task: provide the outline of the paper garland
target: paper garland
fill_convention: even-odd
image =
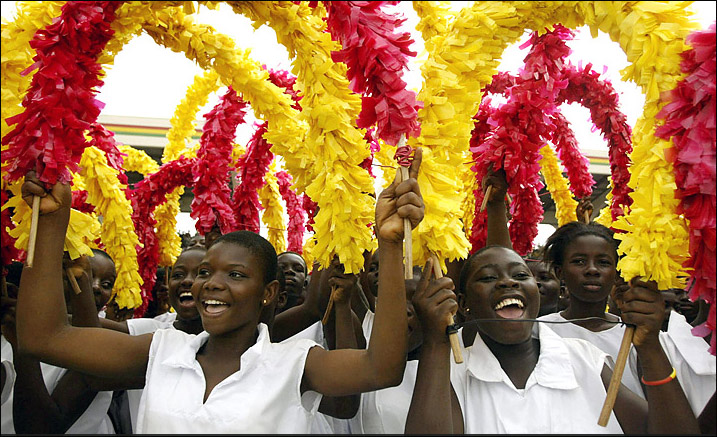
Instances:
[[[267,239],[274,247],[278,254],[286,250],[286,240],[284,236],[284,224],[283,220],[284,210],[280,201],[281,197],[276,174],[276,162],[272,160],[269,170],[265,176],[265,183],[258,191],[258,195],[261,201],[261,205],[264,210],[262,220],[267,227]]]
[[[304,221],[305,223],[306,213],[299,197],[291,188],[292,180],[291,175],[284,171],[278,171],[276,175],[279,191],[286,205],[286,211],[289,219],[287,229],[287,239],[288,245],[287,250],[302,254],[303,249],[302,244],[305,228]]]
[[[267,122],[255,125],[255,131],[248,143],[245,154],[239,160],[237,167],[238,171],[237,178],[240,183],[235,188],[232,200],[232,207],[237,223],[237,230],[248,230],[259,234],[260,224],[259,210],[261,206],[258,192],[265,184],[265,175],[275,155],[270,151],[271,145],[263,137],[267,128]]]
[[[716,162],[716,144],[715,111],[716,107],[715,74],[716,50],[715,26],[714,22],[707,30],[693,32],[685,39],[692,48],[682,53],[681,72],[688,74],[668,95],[669,103],[663,107],[658,116],[666,122],[656,130],[656,135],[666,140],[671,138],[675,148],[666,150],[667,159],[673,163],[677,188],[675,195],[679,200],[677,212],[684,215],[689,224],[689,245],[690,257],[684,264],[685,269],[690,272],[689,289],[692,302],[702,298],[711,305],[707,321],[693,330],[693,334],[704,337],[711,333],[710,352],[715,356],[717,341],[715,334],[716,255],[715,251],[716,243],[715,228],[717,221],[715,214],[717,206],[715,187],[717,182],[715,174]]]

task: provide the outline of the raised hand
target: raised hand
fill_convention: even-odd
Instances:
[[[658,336],[661,327],[665,316],[664,307],[664,299],[661,293],[657,289],[657,284],[653,281],[644,281],[634,277],[630,282],[630,287],[619,295],[618,301],[621,312],[621,316],[625,322],[636,325],[635,333],[633,339],[633,344],[638,346],[648,341],[659,341]]]
[[[422,149],[417,147],[409,173],[409,179],[399,183],[395,181],[379,195],[377,200],[375,220],[376,224],[376,234],[379,239],[389,242],[400,243],[404,237],[404,230],[403,219],[410,219],[411,227],[415,228],[423,218],[425,209],[416,177],[417,178],[422,159]]]
[[[592,203],[589,198],[580,199],[576,208],[576,215],[579,222],[585,223],[589,223],[589,219],[592,215],[594,208]]]
[[[447,322],[456,312],[458,308],[457,300],[454,290],[454,284],[450,277],[429,280],[431,276],[432,261],[429,259],[424,267],[421,279],[412,298],[412,302],[422,328],[424,341],[443,342],[448,343],[448,337],[445,333]]]
[[[503,201],[508,189],[508,183],[507,185],[505,170],[502,168],[496,171],[492,171],[492,165],[488,170],[482,181],[482,190],[485,192],[489,186],[493,186],[489,197],[488,195],[488,202]]]
[[[23,184],[21,188],[22,197],[29,206],[32,206],[34,196],[40,197],[40,214],[43,215],[52,213],[62,209],[70,209],[72,201],[72,196],[69,184],[56,183],[49,190],[45,188],[44,184],[37,178],[35,172],[33,171],[27,173]]]

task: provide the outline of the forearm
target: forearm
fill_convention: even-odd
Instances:
[[[450,377],[450,343],[446,342],[424,342],[421,350],[415,385],[407,418],[405,430],[406,434],[453,434]]]
[[[17,316],[17,330],[19,350],[42,358],[52,342],[51,337],[67,326],[67,311],[63,295],[62,266],[64,238],[69,220],[69,210],[62,209],[57,212],[39,217],[35,251],[37,255],[32,268],[25,267],[22,274],[16,312]]]
[[[486,238],[486,246],[497,245],[510,248],[512,249],[512,244],[509,233],[506,207],[503,199],[488,202],[486,208],[487,213]]]
[[[315,323],[321,319],[321,315],[307,304],[306,302],[276,315],[272,331],[272,342],[280,342],[297,334]]]
[[[698,423],[681,386],[676,378],[671,381],[657,386],[644,386],[648,403],[648,414],[647,433],[673,434],[696,434],[700,432]],[[672,367],[657,338],[645,342],[636,348],[643,377],[647,381],[657,381],[665,378],[672,373]]]
[[[98,320],[100,327],[128,334],[130,334],[127,321],[118,322],[104,318],[99,318],[98,316]]]
[[[375,369],[376,378],[386,378],[376,380],[377,384],[382,387],[399,384],[402,379],[406,361],[407,337],[407,323],[405,284],[403,277],[403,249],[401,243],[391,243],[379,241],[379,259],[380,265],[378,286],[381,299],[377,301],[375,318],[368,349],[368,355],[370,362],[370,368]]]
[[[72,315],[72,325],[80,327],[103,327],[101,326],[95,303],[89,276],[85,273],[76,280],[82,293],[76,294],[74,290],[70,291],[71,295],[70,299],[73,312]]]
[[[15,430],[17,434],[51,434],[64,433],[65,430],[61,430],[61,412],[52,399],[45,385],[39,361],[36,359],[21,353],[15,353],[14,364],[16,375],[13,398],[13,407],[12,411]]]

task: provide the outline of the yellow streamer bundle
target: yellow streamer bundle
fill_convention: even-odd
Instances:
[[[127,145],[119,145],[118,148],[121,152],[128,155],[124,157],[123,168],[125,172],[132,171],[137,172],[144,176],[147,176],[154,173],[159,169],[159,165],[146,152],[139,150]]]
[[[612,219],[612,215],[610,207],[611,201],[613,197],[612,190],[612,180],[610,176],[608,176],[608,191],[606,195],[606,204],[600,211],[598,217],[594,221],[607,227],[612,227],[613,222]]]
[[[337,253],[347,272],[356,273],[363,269],[363,251],[372,248],[372,234],[367,225],[373,221],[375,200],[368,195],[374,192],[372,178],[358,165],[370,155],[362,132],[353,125],[360,111],[360,97],[349,91],[345,64],[332,62],[331,52],[342,48],[337,42],[332,41],[321,18],[325,13],[313,14],[307,4],[296,5],[290,2],[228,2],[235,10],[251,18],[256,28],[267,22],[276,32],[278,41],[286,47],[293,60],[293,73],[298,76],[299,87],[303,93],[301,118],[308,122],[309,132],[303,144],[280,144],[267,138],[286,161],[286,167],[293,176],[298,192],[304,190],[320,207],[315,226],[317,245],[312,252],[325,268],[328,264]],[[320,3],[316,9],[324,7]]]
[[[415,28],[420,32],[425,43],[425,50],[429,52],[433,52],[434,44],[433,38],[438,36],[448,34],[453,16],[450,13],[449,2],[441,1],[413,1],[412,5],[420,20]]]
[[[546,143],[540,150],[541,158],[540,162],[541,168],[541,173],[545,180],[545,185],[555,203],[556,209],[555,215],[559,226],[577,220],[576,211],[577,203],[574,199],[568,185],[568,180],[562,175],[555,152],[550,145]]]
[[[113,292],[120,308],[136,308],[141,304],[140,287],[143,282],[139,274],[136,249],[139,243],[131,218],[132,208],[117,177],[118,171],[112,168],[107,164],[105,154],[94,146],[86,148],[80,163],[81,170],[88,192],[88,203],[92,204],[103,217],[103,221],[100,233],[107,252],[116,264],[117,276]]]
[[[275,174],[277,172],[276,161],[272,161],[268,170],[264,177],[265,183],[258,191],[259,199],[264,210],[262,216],[262,220],[268,228],[268,240],[274,247],[278,254],[286,250],[286,245],[284,215],[284,209],[279,190],[278,180]]]

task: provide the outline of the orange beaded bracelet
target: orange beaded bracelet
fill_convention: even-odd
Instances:
[[[646,381],[643,376],[641,379],[642,383],[648,386],[657,386],[665,384],[675,379],[676,377],[676,370],[673,366],[672,373],[666,378],[661,380],[653,381]]]

